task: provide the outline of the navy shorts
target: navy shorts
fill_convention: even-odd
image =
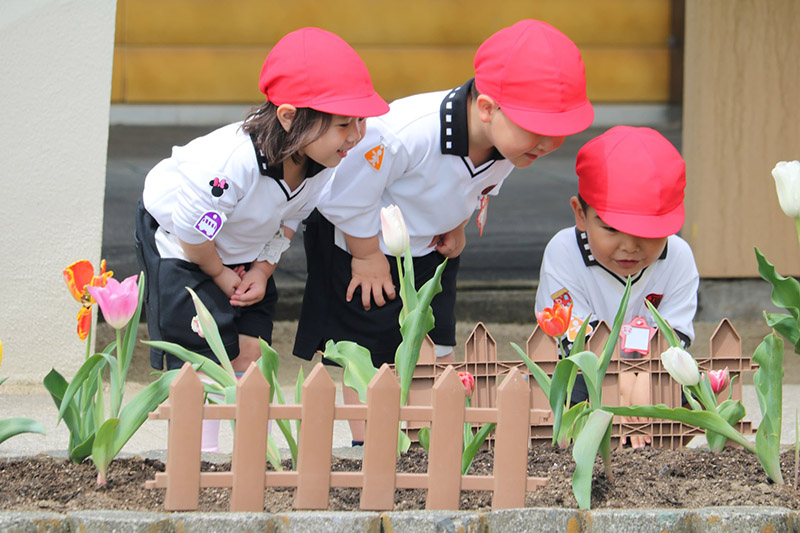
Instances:
[[[346,291],[351,279],[351,255],[334,244],[334,226],[316,210],[304,222],[304,243],[306,251],[308,275],[293,353],[300,358],[311,360],[317,350],[322,350],[327,341],[353,341],[370,350],[374,366],[379,369],[382,363],[393,364],[396,350],[402,340],[398,319],[402,308],[396,257],[387,256],[397,296],[380,308],[373,302],[369,311],[364,311],[359,288],[349,303],[345,299]],[[455,346],[455,313],[456,279],[460,258],[448,260],[441,279],[443,290],[433,298],[431,305],[435,319],[435,326],[428,334],[436,344]],[[414,258],[415,282],[418,289],[431,278],[444,257],[436,251],[425,256]]]
[[[273,278],[269,278],[263,301],[250,306],[238,307],[231,306],[227,295],[196,264],[175,258],[160,258],[155,242],[155,232],[158,227],[156,220],[144,209],[140,200],[137,210],[134,236],[139,266],[145,274],[146,287],[144,304],[150,339],[172,342],[219,362],[205,340],[191,329],[191,320],[197,314],[191,296],[185,287],[191,287],[211,313],[217,324],[229,358],[233,359],[239,355],[239,334],[262,338],[271,344],[275,310],[278,294]],[[181,368],[183,360],[151,347],[150,360],[152,368],[163,369],[166,360],[166,369]]]

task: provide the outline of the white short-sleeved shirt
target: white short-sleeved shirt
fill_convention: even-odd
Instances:
[[[559,231],[546,246],[541,267],[535,308],[538,313],[546,307],[552,307],[554,300],[571,301],[573,321],[570,330],[570,342],[582,323],[591,314],[590,323],[601,320],[611,326],[616,315],[627,281],[599,265],[591,255],[585,233],[571,227]],[[688,345],[694,340],[693,320],[696,312],[699,277],[692,252],[688,244],[677,235],[668,237],[664,252],[656,261],[632,277],[629,304],[623,323],[627,324],[637,316],[643,317],[650,326],[655,327],[655,322],[645,303],[648,299],[664,318]]]
[[[325,189],[318,207],[321,213],[336,226],[336,244],[347,250],[342,232],[365,239],[380,233],[380,208],[395,204],[400,208],[409,231],[412,256],[423,256],[434,250],[435,246],[429,246],[434,236],[451,231],[470,217],[479,205],[482,196],[497,194],[502,183],[514,167],[495,151],[490,160],[478,167],[474,166],[468,156],[467,100],[472,80],[452,90],[421,94],[393,101],[387,114],[368,119],[365,137],[336,168],[333,178]],[[387,250],[381,239],[381,248],[385,254]]]
[[[146,176],[143,195],[144,206],[159,224],[155,239],[161,256],[187,260],[178,239],[190,244],[201,244],[211,237],[224,264],[239,264],[253,262],[283,225],[295,230],[299,224],[316,206],[320,193],[333,171],[310,160],[305,180],[293,192],[284,180],[282,166],[269,167],[263,154],[254,144],[250,136],[242,131],[240,122],[222,127],[181,147],[174,147],[171,157],[158,163]]]

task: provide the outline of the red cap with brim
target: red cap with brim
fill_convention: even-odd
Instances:
[[[333,33],[317,28],[308,27],[297,30],[286,35],[272,48],[265,61],[259,79],[259,88],[266,96],[268,101],[276,105],[289,104],[298,108],[310,108],[323,112],[345,116],[366,117],[382,115],[389,110],[389,106],[374,90],[367,68],[356,52],[343,40]]]
[[[588,128],[592,124],[595,114],[586,94],[585,69],[579,50],[571,40],[553,26],[537,20],[527,19],[499,31],[490,37],[479,47],[474,60],[476,89],[480,92],[492,98],[510,120],[527,131],[548,136],[564,136],[578,133]]]
[[[677,233],[683,225],[685,218],[683,201],[685,184],[685,164],[678,150],[658,132],[650,128],[640,128],[625,126],[617,126],[586,143],[578,152],[576,169],[579,179],[579,194],[606,224],[619,231],[643,238],[663,238]]]

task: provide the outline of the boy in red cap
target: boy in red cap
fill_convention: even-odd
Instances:
[[[316,205],[321,191],[333,172],[365,134],[366,118],[388,112],[388,104],[375,92],[367,68],[354,50],[335,34],[316,28],[302,28],[283,37],[270,51],[260,72],[259,87],[267,101],[251,111],[243,121],[227,125],[172,151],[172,156],[158,163],[147,175],[137,214],[135,239],[139,261],[147,280],[146,309],[150,339],[174,342],[217,361],[205,340],[191,330],[195,310],[186,286],[193,288],[216,320],[225,348],[235,370],[240,373],[260,357],[259,337],[271,342],[277,292],[272,273],[300,223]],[[183,363],[176,357],[153,348],[150,363],[155,368],[174,368]]]
[[[465,245],[465,226],[476,209],[480,210],[476,221],[481,228],[486,222],[487,202],[514,168],[523,168],[562,145],[564,137],[587,129],[593,121],[593,109],[586,96],[584,66],[578,48],[559,30],[539,20],[523,20],[490,36],[479,48],[474,58],[475,78],[454,89],[411,96],[391,103],[391,111],[379,119],[370,120],[367,135],[353,157],[342,163],[324,193],[317,210],[306,221],[304,235],[308,266],[308,276],[294,354],[308,360],[329,341],[355,341],[370,350],[374,366],[394,362],[395,351],[402,340],[397,320],[402,304],[397,295],[398,278],[395,264],[381,238],[380,208],[397,204],[408,226],[417,286],[428,280],[445,257],[449,259],[442,278],[443,291],[432,300],[435,328],[429,333],[442,360],[452,360],[455,337],[455,294],[459,257]],[[345,387],[345,401],[355,402],[355,392]],[[361,441],[361,432],[354,429],[354,441]]]
[[[676,235],[684,223],[685,164],[678,150],[658,132],[650,128],[617,126],[586,143],[578,153],[576,167],[579,183],[579,195],[569,200],[575,215],[576,226],[560,230],[546,246],[541,267],[535,307],[537,313],[557,303],[572,307],[572,321],[568,332],[561,341],[567,354],[583,321],[590,320],[587,334],[601,320],[609,324],[613,322],[626,285],[627,277],[631,277],[631,293],[620,340],[621,356],[629,358],[641,357],[648,354],[650,338],[655,331],[655,322],[645,303],[649,301],[670,324],[687,348],[694,339],[693,319],[696,311],[699,278],[692,252],[688,244]],[[630,372],[620,375],[621,402],[625,405],[650,403],[647,375]],[[572,403],[587,399],[585,383],[580,375],[573,390]],[[631,437],[632,447],[639,448],[650,442],[650,437]]]

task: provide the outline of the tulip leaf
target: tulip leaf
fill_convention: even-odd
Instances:
[[[652,304],[649,300],[645,300],[646,305],[651,312],[660,331],[671,347],[684,348],[678,336],[671,327]]]
[[[208,344],[214,354],[217,358],[221,367],[234,379],[235,374],[223,342],[219,333],[219,330],[214,318],[195,292],[191,288],[186,287],[192,298],[203,333]]]
[[[80,433],[80,419],[77,408],[74,401],[67,402],[63,402],[63,398],[68,385],[65,379],[54,369],[52,369],[43,380],[43,385],[50,394],[57,408],[61,411],[62,404],[67,405],[63,410],[63,419],[68,428],[71,435],[76,435]]]
[[[631,279],[629,275],[627,279],[626,286],[612,326],[610,334],[605,344],[597,366],[597,378],[596,383],[600,384],[600,389],[596,391],[599,398],[602,398],[602,384],[604,380],[608,366],[609,366],[612,354],[616,346],[627,309],[631,290]],[[597,405],[598,407],[602,404],[598,401]]]
[[[553,441],[555,443],[561,431],[562,419],[566,401],[567,391],[574,367],[580,368],[583,373],[590,399],[590,403],[597,409],[600,405],[601,398],[597,385],[597,366],[599,362],[597,356],[591,352],[584,351],[557,362],[552,378],[549,401],[554,414]]]
[[[272,401],[276,393],[276,379],[279,362],[279,357],[276,351],[264,340],[260,338],[259,340],[261,352],[262,354],[257,363],[263,374],[270,386],[270,401]]]
[[[475,435],[475,436],[471,438],[465,447],[462,454],[462,475],[466,475],[473,461],[475,456],[491,432],[495,429],[496,425],[495,423],[487,423],[482,426]]]
[[[203,355],[188,350],[177,344],[164,341],[142,341],[143,344],[157,348],[173,355],[184,361],[191,363],[194,365],[201,365],[196,369],[202,372],[222,386],[235,386],[236,382],[232,374],[227,372],[215,362]]]
[[[144,297],[145,283],[145,279],[144,272],[140,272],[138,278],[138,297],[136,310],[126,326],[124,335],[119,353],[120,375],[120,381],[124,384],[127,379],[127,375],[131,362],[137,337]],[[120,394],[120,401],[122,399]],[[112,407],[112,414],[114,412]]]
[[[574,405],[564,412],[558,433],[553,435],[556,443],[560,448],[564,448],[568,446],[570,441],[575,438],[580,434],[580,428],[577,422],[580,416],[588,411],[589,407],[588,403],[584,401]]]
[[[0,420],[0,443],[1,443],[10,438],[23,433],[35,433],[44,434],[46,429],[38,422],[30,418],[14,417]]]
[[[545,396],[549,399],[551,386],[551,378],[540,366],[530,359],[524,351],[515,343],[511,342],[512,347],[522,359],[529,371],[536,381],[542,390]]]
[[[323,356],[337,363],[344,368],[343,383],[356,391],[362,404],[366,402],[367,386],[378,370],[373,365],[369,350],[352,341],[344,341],[336,342],[329,340],[326,344]]]
[[[576,464],[572,482],[573,492],[580,508],[585,510],[590,508],[591,500],[591,489],[593,470],[595,459],[607,434],[610,430],[613,417],[611,413],[601,409],[595,409],[591,413],[575,443],[572,454]]]
[[[726,400],[718,406],[718,414],[723,417],[731,426],[735,426],[746,414],[746,410],[741,401]],[[706,437],[709,447],[713,453],[720,452],[724,447],[728,439],[725,436],[717,434],[710,430],[706,430]]]
[[[429,452],[430,440],[430,427],[426,426],[418,430],[417,438],[420,444],[425,450],[427,452]]]
[[[756,453],[761,464],[770,478],[777,483],[783,483],[780,467],[780,441],[782,426],[782,384],[784,375],[783,362],[783,340],[773,333],[769,333],[755,351],[751,360],[760,366],[753,375],[753,379],[762,415],[762,420],[759,425],[756,436]]]
[[[106,357],[111,357],[103,353],[98,353],[89,357],[78,370],[72,380],[67,386],[60,404],[57,422],[61,421],[68,406],[72,401],[76,393],[86,384],[91,383],[95,384],[94,389],[100,388],[98,381],[91,381],[96,371],[107,363]],[[91,395],[95,394],[95,390],[91,390]]]
[[[588,328],[591,315],[591,312],[583,321],[576,335],[575,340],[571,348],[571,353],[575,353],[579,352],[584,351],[585,347],[586,336],[586,332]]]
[[[772,285],[771,299],[776,306],[785,309],[793,316],[796,321],[800,319],[800,283],[794,277],[785,277],[777,273],[773,264],[768,261],[758,248],[754,248],[758,264],[758,270],[761,277]]]
[[[75,445],[70,449],[68,454],[70,459],[73,463],[78,464],[91,455],[95,436],[94,431],[82,441],[75,443],[72,440],[72,434],[71,436],[70,443]]]
[[[98,471],[98,484],[105,485],[107,469],[109,464],[115,455],[112,450],[114,437],[115,432],[119,423],[119,419],[115,418],[110,418],[103,423],[99,428],[96,433],[92,448],[92,459]]]
[[[800,354],[800,328],[798,328],[798,322],[790,315],[779,313],[772,314],[764,312],[764,314],[767,325],[775,330],[794,346],[794,352]]]

